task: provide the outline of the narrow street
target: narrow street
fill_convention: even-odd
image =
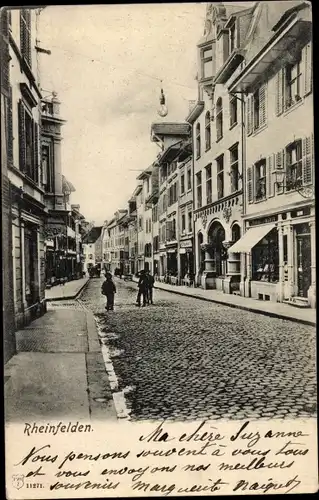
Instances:
[[[115,279],[117,290],[115,301],[115,311],[107,313],[104,308],[105,300],[100,291],[103,279],[91,279],[79,301],[94,313],[100,331],[108,346],[119,385],[118,390],[124,390],[126,402],[132,420],[149,419],[196,419],[287,418],[314,416],[316,411],[315,328],[308,326],[227,307],[173,294],[160,290],[154,290],[154,305],[138,309],[135,304],[137,290],[136,284]]]

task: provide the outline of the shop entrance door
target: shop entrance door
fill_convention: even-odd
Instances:
[[[296,225],[297,253],[297,278],[298,296],[303,297],[307,297],[307,293],[309,288],[311,284],[311,241],[310,228],[308,224],[302,224],[297,226]]]

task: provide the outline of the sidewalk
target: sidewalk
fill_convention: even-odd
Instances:
[[[75,299],[80,293],[86,285],[90,278],[86,277],[81,279],[75,280],[68,282],[63,285],[57,285],[45,290],[45,296],[46,300],[52,301],[61,300]]]
[[[58,419],[68,419],[74,421],[97,419],[117,420],[111,390],[104,364],[93,314],[83,309],[56,309],[48,311],[44,316],[34,321],[24,329],[16,332],[17,354],[12,357],[4,367],[4,376],[5,416],[7,422]]]
[[[163,290],[177,294],[191,297],[207,301],[245,310],[283,319],[287,319],[293,321],[305,324],[316,326],[316,309],[300,308],[294,307],[286,304],[264,301],[259,301],[255,299],[229,294],[224,294],[223,292],[216,290],[206,290],[199,288],[195,288],[183,286],[176,286],[155,281],[154,288]],[[134,276],[134,281],[138,281]]]

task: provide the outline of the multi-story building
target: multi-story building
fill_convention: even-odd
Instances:
[[[193,212],[193,182],[192,149],[190,141],[185,141],[180,150],[180,154],[177,158],[178,162],[179,202],[178,205],[179,233],[178,237],[179,245],[179,272],[180,282],[182,283],[187,279],[189,283],[193,283],[194,279],[194,260],[195,256],[194,247],[194,235]]]
[[[137,215],[135,190],[128,202],[127,227],[128,249],[128,259],[129,263],[128,270],[128,274],[134,275],[137,271],[137,257],[138,253],[137,224]]]
[[[145,239],[144,224],[145,224],[144,220],[145,214],[144,216],[145,211],[144,196],[143,184],[139,183],[136,188],[135,192],[136,202],[137,224],[137,234],[136,238],[137,244],[137,257],[136,261],[137,265],[136,272],[143,270],[145,265]]]
[[[88,234],[83,237],[83,241],[82,248],[83,246],[84,264],[84,272],[90,272],[90,269],[96,266],[101,270],[102,266],[102,226],[96,226],[91,229]]]
[[[158,157],[157,163],[159,170],[159,192],[157,209],[158,213],[159,237],[159,258],[158,275],[160,280],[167,279],[177,284],[180,278],[179,239],[179,180],[178,163],[183,161],[189,156],[189,152],[185,146],[190,133],[190,127],[188,123],[167,123],[154,123],[151,127],[151,138],[154,142],[158,143],[162,151]]]
[[[60,116],[60,103],[55,92],[52,98],[42,99],[41,124],[41,147],[42,161],[41,168],[44,191],[44,199],[48,214],[45,226],[45,272],[46,286],[49,287],[62,281],[74,279],[79,277],[79,255],[77,255],[77,245],[79,249],[79,233],[76,237],[77,217],[81,215],[73,211],[70,202],[71,193],[75,191],[74,185],[62,175],[61,144],[62,138],[61,131],[62,125],[66,122]]]
[[[228,82],[236,73],[242,60],[241,51],[248,29],[253,9],[219,3],[209,3],[207,9],[204,35],[198,45],[199,76],[198,85],[198,99],[187,118],[193,127],[195,200],[194,210],[196,255],[196,284],[205,288],[212,288],[231,293],[240,288],[240,254],[226,253],[229,246],[240,238],[242,231],[241,223],[242,209],[242,166],[243,144],[243,118],[241,101],[228,91]]]
[[[8,174],[8,168],[9,164],[12,159],[12,143],[8,128],[8,119],[11,107],[10,69],[9,71],[10,58],[9,25],[8,11],[3,9],[0,16],[1,26],[0,39],[1,45],[0,49],[1,53],[1,148],[2,211],[2,277],[3,285],[2,289],[3,297],[3,333],[4,363],[15,353],[15,313],[13,289],[12,233],[10,185]]]
[[[121,275],[125,273],[128,266],[128,256],[125,252],[125,239],[127,236],[127,209],[121,209],[114,213],[114,216],[107,225],[108,234],[104,233],[107,238],[108,244],[108,255],[109,259],[107,263],[107,268],[113,275],[117,269]],[[128,254],[128,249],[126,251]]]
[[[138,208],[138,213],[142,220],[142,224],[141,225],[142,229],[139,233],[139,242],[141,250],[144,243],[144,263],[143,268],[153,273],[153,229],[152,218],[153,214],[152,210],[153,206],[152,199],[152,192],[156,189],[155,182],[155,175],[152,175],[153,171],[153,165],[151,165],[140,174],[137,179],[142,182],[141,203]]]
[[[15,9],[7,12],[5,16],[1,12],[2,32],[6,34],[3,58],[0,64],[5,66],[2,74],[5,78],[4,85],[6,89],[6,96],[2,98],[6,105],[5,109],[6,149],[11,211],[9,215],[11,220],[11,228],[6,237],[12,250],[12,265],[7,268],[12,277],[6,276],[6,283],[10,284],[14,307],[13,316],[16,328],[23,326],[35,317],[45,311],[45,281],[44,226],[46,212],[39,154],[40,150],[39,133],[41,110],[40,104],[42,97],[39,86],[36,41],[36,32],[38,9]]]
[[[245,64],[228,88],[231,92],[245,97],[246,117],[245,141],[246,145],[246,167],[244,171],[245,189],[245,200],[243,218],[245,226],[245,234],[230,250],[243,253],[245,257],[242,267],[241,288],[243,295],[261,300],[284,301],[315,306],[316,289],[315,230],[314,166],[312,56],[312,24],[311,5],[307,2],[261,2],[255,7],[250,32],[245,48]]]

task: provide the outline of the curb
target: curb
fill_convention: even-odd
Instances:
[[[89,282],[89,278],[74,295],[58,296],[60,297],[47,298],[45,299],[47,303],[48,302],[59,301],[76,299],[81,293],[88,284]]]
[[[243,305],[224,302],[222,300],[209,298],[191,294],[186,294],[183,292],[176,290],[170,290],[156,286],[154,283],[154,288],[186,297],[194,298],[200,300],[230,307],[248,311],[254,313],[276,318],[290,321],[316,327],[316,323],[315,321],[296,318],[275,312],[262,310],[254,308],[244,304]]]

